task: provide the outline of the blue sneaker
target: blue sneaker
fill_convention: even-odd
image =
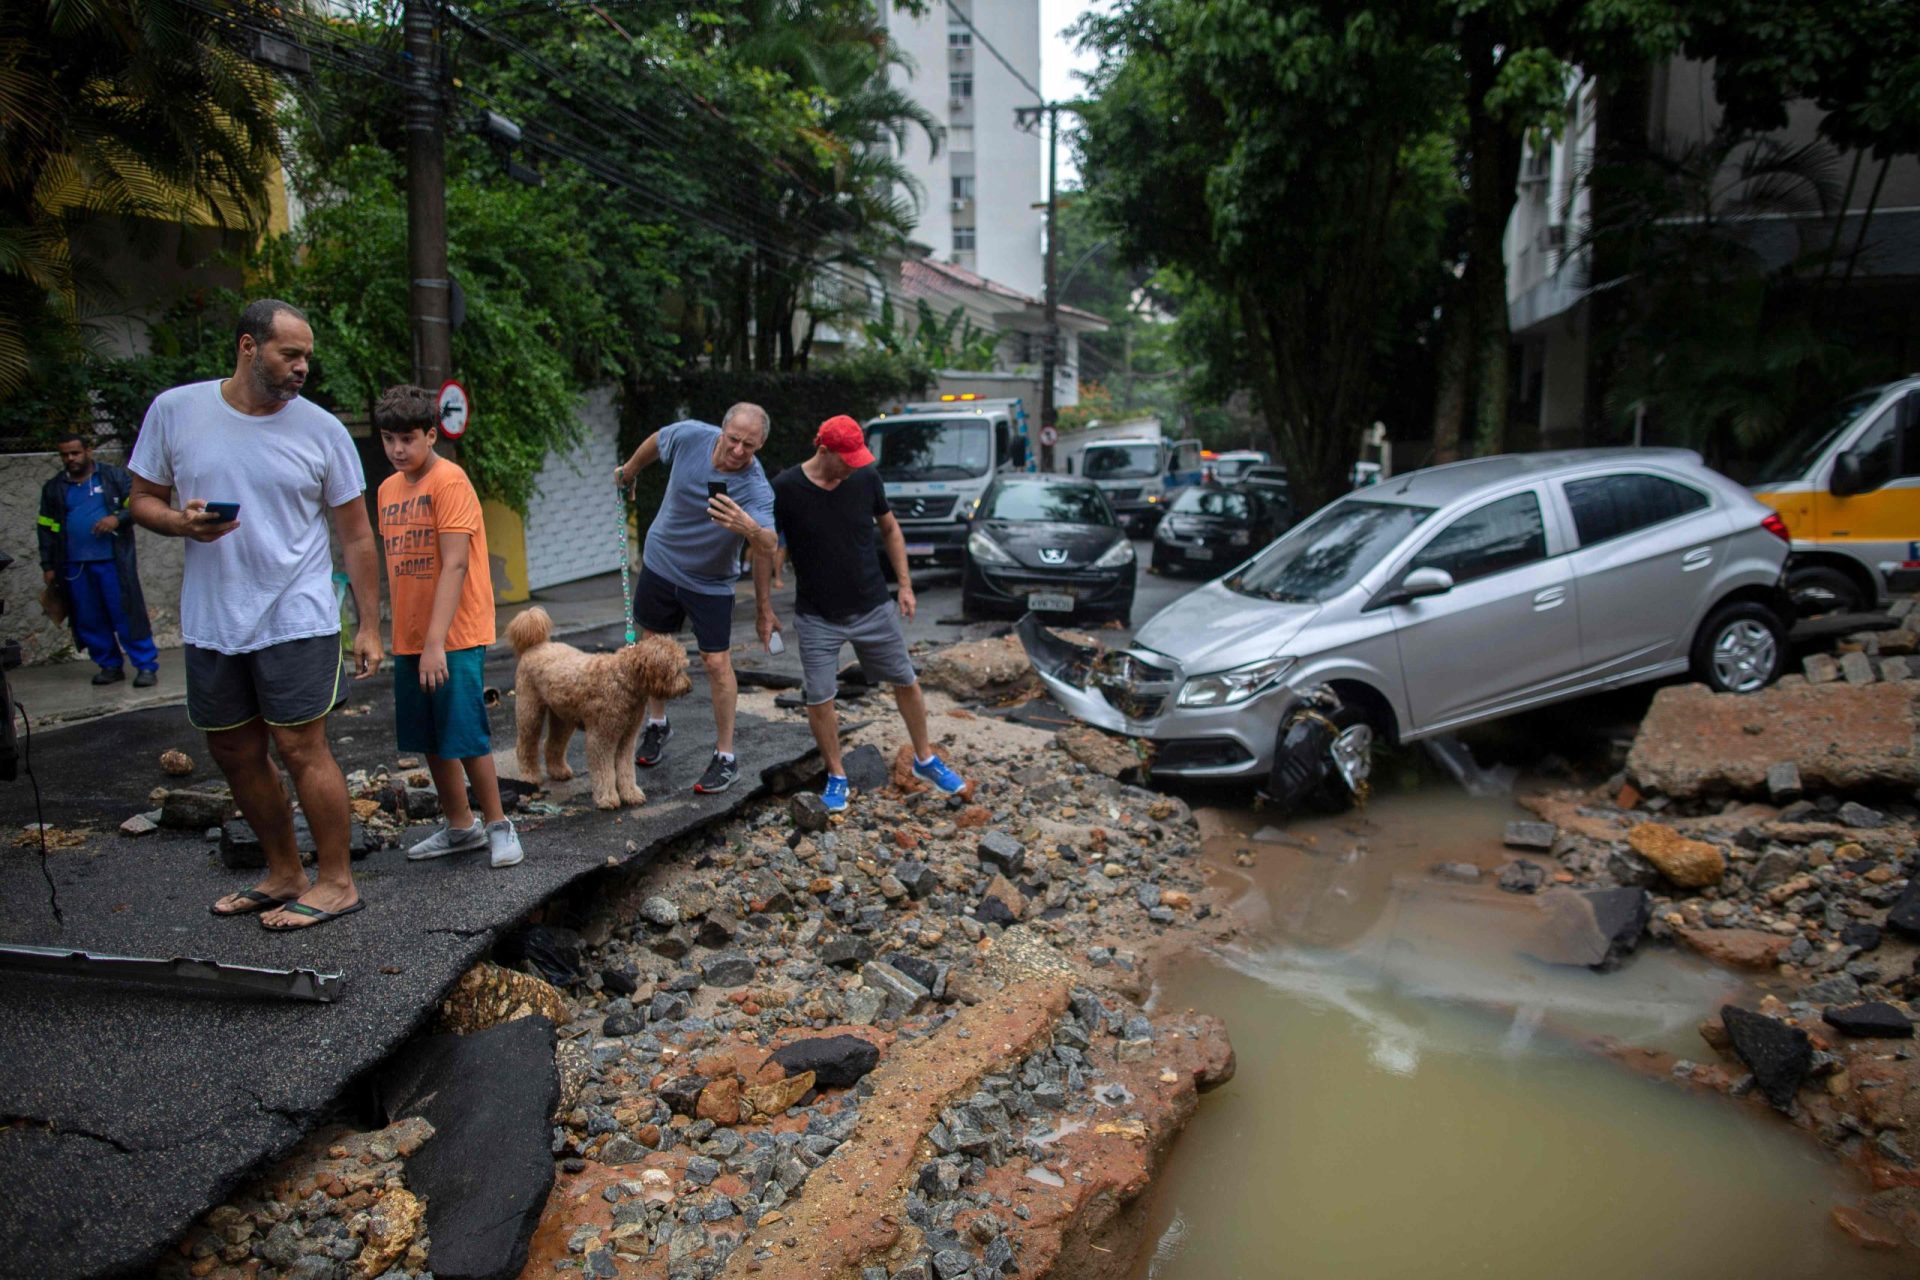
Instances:
[[[824,806],[829,812],[841,812],[847,810],[849,803],[849,781],[846,777],[829,774],[821,796]]]
[[[915,776],[932,784],[945,794],[956,794],[965,787],[965,780],[946,765],[936,754],[925,763],[916,763],[913,768]]]

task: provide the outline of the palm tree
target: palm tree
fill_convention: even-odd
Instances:
[[[0,8],[0,395],[15,393],[30,379],[37,361],[73,351],[83,298],[107,285],[76,252],[69,232],[84,219],[113,215],[167,221],[194,219],[226,228],[257,227],[264,222],[268,184],[279,156],[274,79],[235,48],[233,19],[247,0],[10,0]]]
[[[820,313],[807,297],[823,271],[840,275],[871,271],[886,251],[900,248],[914,225],[917,185],[897,154],[916,128],[939,144],[938,121],[891,80],[890,72],[906,61],[869,4],[832,0],[747,0],[726,57],[738,66],[779,73],[811,100],[812,126],[788,142],[777,165],[761,177],[764,199],[776,216],[768,229],[778,244],[753,256],[743,281],[754,316],[753,364],[762,369],[804,365]],[[812,317],[807,333],[794,340],[795,318],[805,305]]]

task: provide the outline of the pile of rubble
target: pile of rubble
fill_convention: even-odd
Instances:
[[[1084,761],[1125,769],[1135,757],[938,703],[941,750],[971,781],[964,797],[946,797],[920,786],[876,727],[849,735],[853,808],[829,815],[812,792],[765,800],[682,842],[650,869],[618,873],[583,912],[555,908],[495,948],[498,961],[470,972],[443,1008],[439,1029],[473,1036],[515,1017],[552,1025],[557,1101],[543,1142],[558,1181],[520,1226],[497,1271],[702,1280],[737,1274],[813,1276],[830,1272],[927,1280],[1045,1273],[1062,1250],[1080,1248],[1140,1192],[1202,1090],[1231,1076],[1232,1053],[1219,1022],[1191,1013],[1144,1015],[1149,953],[1167,937],[1225,925],[1205,901],[1195,821],[1183,802],[1127,785]],[[300,1259],[265,1256],[254,1199],[244,1197],[210,1217],[182,1248],[198,1263],[246,1257],[258,1275],[380,1280],[323,1229],[296,1222]],[[237,1210],[260,1233],[204,1249]],[[402,1258],[386,1275],[401,1280],[435,1270],[432,1256]],[[355,809],[370,828],[412,811],[391,802],[377,811]]]
[[[1701,1028],[1706,1041],[1740,1069],[1683,1061],[1671,1064],[1676,1075],[1735,1094],[1756,1093],[1868,1167],[1877,1188],[1906,1188],[1884,1212],[1920,1233],[1920,1061],[1912,1042],[1920,987],[1920,682],[1906,678],[1914,633],[1905,628],[1853,637],[1835,657],[1809,656],[1806,671],[1754,696],[1714,695],[1695,685],[1660,690],[1620,774],[1595,790],[1565,789],[1522,799],[1541,821],[1511,824],[1508,843],[1521,853],[1499,875],[1509,891],[1630,895],[1641,903],[1624,931],[1674,942],[1751,977],[1756,1009],[1730,1005]]]

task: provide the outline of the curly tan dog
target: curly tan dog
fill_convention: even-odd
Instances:
[[[685,651],[670,637],[655,636],[608,654],[590,654],[551,639],[552,622],[545,610],[534,606],[511,620],[506,631],[518,658],[515,681],[518,771],[527,781],[538,781],[540,736],[546,728],[546,777],[558,781],[573,777],[564,757],[574,729],[585,728],[588,765],[595,805],[603,809],[645,804],[646,796],[635,780],[633,760],[648,697],[670,699],[690,692]]]

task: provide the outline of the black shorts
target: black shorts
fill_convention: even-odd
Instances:
[[[645,631],[668,635],[674,634],[690,619],[699,650],[703,653],[727,652],[731,646],[731,627],[734,601],[731,595],[713,595],[686,590],[643,566],[635,590],[634,611],[636,623]]]
[[[210,733],[238,728],[258,718],[281,727],[299,726],[327,715],[342,698],[345,678],[340,635],[336,633],[287,641],[243,654],[228,654],[191,645],[184,646],[188,718],[193,727]]]

